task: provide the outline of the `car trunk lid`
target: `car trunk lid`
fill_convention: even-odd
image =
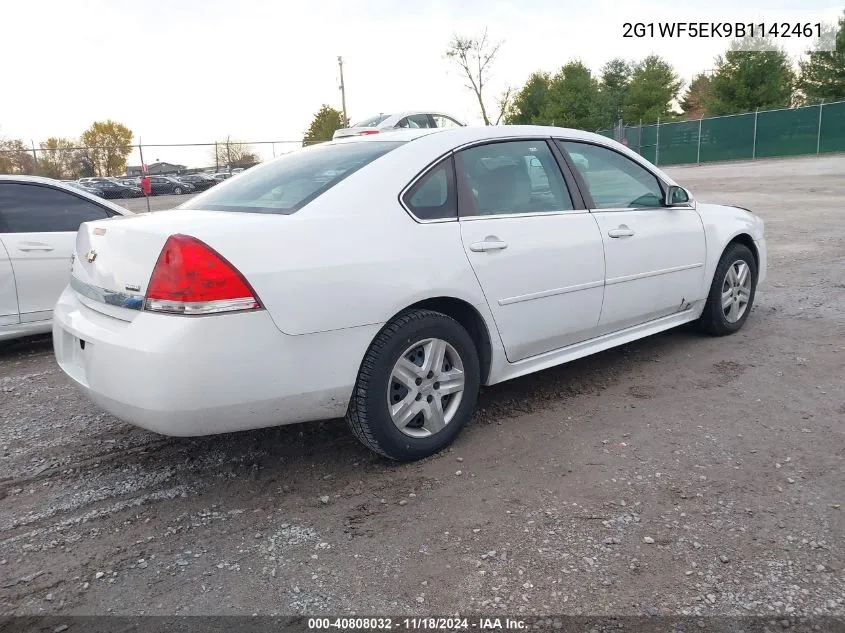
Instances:
[[[132,320],[143,307],[144,299],[153,270],[164,245],[171,235],[182,234],[189,235],[207,243],[226,258],[228,238],[240,233],[272,230],[284,222],[287,216],[272,214],[253,214],[190,210],[175,210],[127,217],[117,220],[101,220],[82,224],[76,238],[76,248],[71,267],[71,286],[81,301],[93,310],[127,321]]]

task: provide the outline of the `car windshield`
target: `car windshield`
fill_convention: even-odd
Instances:
[[[352,128],[369,127],[375,127],[377,126],[391,116],[390,114],[381,114],[377,116],[369,118],[354,124],[351,126]]]
[[[272,161],[250,169],[237,178],[213,188],[180,206],[181,209],[198,209],[218,211],[287,214],[294,213],[345,178],[406,141],[381,141],[372,142],[318,145],[292,152]]]

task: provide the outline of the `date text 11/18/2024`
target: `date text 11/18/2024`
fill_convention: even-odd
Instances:
[[[497,617],[480,617],[474,618],[452,617],[339,617],[337,618],[309,618],[307,622],[308,630],[326,630],[337,629],[350,631],[355,630],[395,630],[402,631],[425,630],[437,631],[488,630],[521,630],[526,628],[525,621],[517,618]]]

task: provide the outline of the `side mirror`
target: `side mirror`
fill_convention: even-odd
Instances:
[[[664,202],[664,206],[668,207],[683,206],[689,206],[690,197],[688,193],[684,188],[677,186],[669,186],[666,192]]]

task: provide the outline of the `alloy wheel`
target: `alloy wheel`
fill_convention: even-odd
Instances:
[[[415,343],[407,348],[395,363],[390,375],[387,393],[388,407],[393,424],[403,433],[414,438],[428,437],[437,433],[452,421],[460,405],[465,386],[464,367],[461,357],[451,344],[439,338],[430,338]]]
[[[730,323],[735,323],[741,319],[747,310],[751,295],[751,286],[752,282],[750,268],[744,260],[736,260],[728,269],[722,284],[721,301],[722,310],[726,320]]]

